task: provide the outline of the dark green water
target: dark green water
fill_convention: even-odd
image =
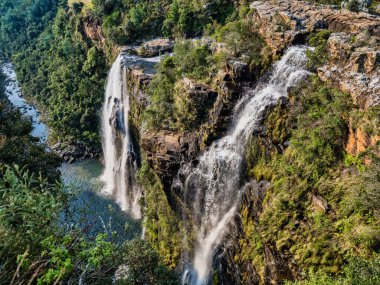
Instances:
[[[138,221],[132,219],[124,212],[120,208],[114,201],[101,195],[100,191],[103,185],[99,178],[103,170],[102,164],[98,160],[88,159],[89,160],[78,161],[72,164],[64,163],[61,167],[62,178],[65,185],[75,192],[74,197],[70,203],[69,213],[64,214],[70,222],[62,226],[70,227],[75,224],[86,231],[87,236],[93,236],[101,232],[109,233],[116,232],[116,238],[121,241],[141,234],[141,229]]]

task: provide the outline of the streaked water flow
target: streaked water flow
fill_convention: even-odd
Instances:
[[[307,61],[306,52],[307,48],[302,46],[290,47],[281,60],[274,64],[272,71],[267,80],[260,82],[256,88],[247,91],[234,110],[234,124],[226,136],[212,144],[208,150],[199,158],[199,164],[194,168],[186,164],[181,170],[181,176],[187,178],[182,185],[185,202],[189,207],[191,214],[189,223],[193,224],[196,235],[195,247],[182,278],[182,285],[203,285],[210,284],[213,253],[222,240],[228,224],[236,213],[245,176],[243,172],[244,158],[244,151],[248,140],[253,131],[260,126],[261,116],[266,107],[275,104],[280,97],[287,96],[288,87],[295,85],[309,74],[304,68]]]
[[[128,212],[135,218],[140,218],[141,214],[140,207],[138,201],[141,196],[141,191],[134,182],[134,174],[137,168],[135,156],[136,155],[133,149],[128,121],[129,109],[129,95],[127,87],[127,82],[122,62],[123,58],[120,54],[112,66],[108,76],[105,94],[102,118],[102,127],[103,149],[105,168],[102,177],[104,184],[103,193],[113,196],[122,209]]]
[[[123,210],[127,212],[137,219],[141,218],[141,211],[139,203],[142,194],[141,190],[135,182],[135,173],[137,169],[136,156],[133,146],[129,124],[130,95],[128,91],[128,85],[126,73],[126,66],[137,64],[142,65],[147,69],[152,69],[152,66],[160,60],[160,57],[148,58],[142,58],[121,53],[116,59],[108,75],[102,114],[102,140],[105,168],[102,177],[104,184],[102,192],[113,197]]]

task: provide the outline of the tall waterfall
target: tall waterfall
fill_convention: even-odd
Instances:
[[[103,152],[104,156],[105,167],[102,179],[104,182],[103,194],[112,195],[123,211],[127,211],[135,218],[141,218],[141,212],[139,204],[139,200],[141,196],[141,191],[134,182],[134,174],[137,168],[136,161],[136,155],[133,149],[128,121],[129,109],[129,96],[127,88],[127,84],[123,66],[123,56],[119,55],[112,67],[108,76],[103,108],[102,119]]]
[[[308,74],[304,67],[307,61],[306,52],[306,47],[296,46],[288,49],[284,56],[274,65],[268,80],[259,83],[256,88],[245,92],[245,96],[239,101],[234,111],[234,124],[226,136],[212,144],[208,150],[199,159],[199,163],[195,169],[188,165],[183,167],[180,175],[187,178],[182,184],[185,202],[190,208],[192,221],[196,234],[196,243],[192,260],[184,273],[182,281],[183,285],[205,285],[210,283],[213,253],[222,240],[226,227],[236,213],[244,182],[244,151],[248,140],[253,131],[259,127],[262,113],[267,106],[275,104],[280,97],[287,96],[287,88],[296,84]]]

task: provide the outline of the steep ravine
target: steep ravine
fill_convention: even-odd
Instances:
[[[23,169],[13,166],[0,190],[5,193],[0,213],[6,246],[13,252],[2,251],[0,279],[44,283],[176,285],[326,285],[349,284],[372,285],[380,282],[380,15],[368,1],[348,0],[341,7],[319,3],[339,4],[342,0],[194,1],[85,1],[60,1],[60,7],[42,17],[46,1],[2,0],[0,22],[2,52],[12,58],[19,82],[11,64],[2,64],[0,78],[1,108],[0,145],[5,165],[23,165]],[[34,180],[25,187],[18,175],[29,169],[47,181]],[[50,129],[41,121],[39,111],[28,102],[40,103]],[[10,188],[18,180],[23,187]],[[51,226],[41,227],[46,217]],[[60,176],[63,183],[53,187]],[[21,110],[14,110],[10,102]]]

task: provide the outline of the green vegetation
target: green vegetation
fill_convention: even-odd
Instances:
[[[179,285],[176,274],[161,263],[159,255],[148,242],[139,239],[135,239],[126,243],[124,249],[126,253],[124,263],[128,268],[128,273],[127,278],[115,283],[119,285],[142,285],[149,284],[153,285],[157,284],[168,285]]]
[[[267,68],[271,60],[271,52],[259,35],[252,31],[251,11],[245,1],[215,0],[205,2],[185,0],[136,1],[124,0],[94,0],[90,1],[58,0],[2,0],[0,4],[0,56],[11,59],[15,66],[24,94],[47,112],[46,120],[51,129],[51,142],[59,141],[66,143],[81,141],[88,145],[99,147],[99,111],[102,103],[106,72],[119,46],[159,36],[177,38],[173,56],[166,56],[157,67],[157,72],[147,90],[149,105],[146,110],[140,110],[136,120],[154,130],[195,131],[206,119],[214,101],[203,93],[192,94],[187,87],[195,82],[218,91],[218,71],[230,69],[231,59],[245,62],[257,76]],[[244,237],[238,241],[243,252],[234,259],[252,263],[261,277],[265,275],[265,247],[269,244],[285,256],[294,258],[308,280],[294,284],[369,284],[379,282],[379,206],[380,200],[379,161],[372,148],[357,156],[344,152],[349,125],[373,136],[379,135],[379,109],[359,110],[352,106],[348,95],[333,89],[314,79],[292,90],[288,106],[278,105],[268,112],[265,122],[265,135],[252,137],[246,155],[248,176],[253,179],[270,181],[261,210],[253,215],[248,208],[241,209]],[[182,242],[186,226],[167,200],[175,199],[145,160],[136,176],[144,189],[143,205],[147,241],[135,240],[120,243],[112,232],[89,236],[87,230],[75,225],[64,227],[70,223],[70,213],[63,218],[61,213],[69,211],[68,202],[76,197],[60,184],[58,168],[60,160],[40,146],[30,134],[32,126],[3,96],[3,78],[0,73],[0,253],[0,283],[18,283],[30,281],[39,284],[76,283],[109,284],[114,273],[122,264],[128,267],[127,276],[116,284],[178,284],[177,276],[172,270],[177,269],[181,251],[188,246]],[[309,68],[314,71],[328,60],[326,45],[331,32],[321,30],[309,36],[309,43],[316,49],[308,52]],[[286,31],[290,26],[279,17],[274,17],[279,31]],[[314,2],[336,4],[342,1],[327,0]],[[200,40],[186,39],[202,35],[211,37]]]
[[[49,179],[49,182],[53,183],[59,179],[59,171],[56,169],[61,163],[60,159],[52,153],[48,153],[43,146],[37,144],[38,139],[31,136],[30,132],[32,131],[32,123],[21,114],[19,110],[14,108],[5,96],[4,91],[4,76],[0,71],[0,164],[16,164],[34,173],[41,173],[42,177]]]
[[[115,0],[111,1],[97,0],[93,0],[94,9],[92,14],[101,20],[103,29],[108,40],[120,45],[133,42],[140,39],[147,39],[163,35],[171,37],[192,37],[201,35],[205,26],[213,21],[224,24],[226,20],[234,14],[235,8],[233,1],[225,0],[218,0],[212,1],[205,5],[200,2],[185,0],[164,0],[152,2],[140,1],[129,1]]]
[[[312,71],[316,71],[316,69],[325,63],[328,59],[327,45],[327,41],[331,33],[330,31],[326,30],[322,30],[320,31],[310,35],[308,39],[310,46],[314,47],[314,51],[310,50],[307,51],[307,55],[309,59],[308,66]]]
[[[343,267],[343,272],[337,277],[333,277],[321,272],[315,273],[317,274],[311,273],[308,277],[308,281],[293,282],[286,282],[285,285],[349,285],[354,284],[367,285],[371,285],[380,283],[380,260],[379,256],[374,257],[374,258],[367,260],[359,258],[351,258],[348,263],[348,264]]]
[[[177,278],[175,274],[161,264],[157,254],[148,243],[140,240],[134,240],[119,244],[113,240],[117,237],[112,233],[105,234],[100,233],[92,237],[86,236],[86,229],[77,228],[71,224],[69,232],[58,224],[70,223],[70,220],[60,220],[60,213],[67,208],[67,204],[70,194],[60,184],[51,186],[41,179],[36,179],[27,172],[20,170],[16,167],[3,167],[0,183],[0,233],[2,242],[0,246],[0,274],[1,282],[5,284],[20,284],[24,282],[33,281],[39,284],[52,284],[60,282],[72,284],[83,282],[90,284],[110,284],[116,269],[121,265],[128,266],[129,270],[118,284],[177,284]]]
[[[269,53],[260,36],[248,29],[248,23],[244,20],[240,20],[221,25],[215,24],[212,36],[215,40],[224,44],[224,50],[215,52],[212,47],[213,43],[205,41],[185,40],[177,40],[172,56],[168,56],[161,61],[157,68],[157,72],[147,90],[150,96],[150,104],[142,116],[150,129],[158,130],[163,128],[181,130],[195,130],[207,117],[208,111],[213,103],[213,98],[206,98],[207,94],[191,94],[187,85],[193,81],[206,84],[206,88],[212,86],[218,89],[214,82],[220,69],[226,68],[228,59],[239,59],[248,64],[250,68],[262,71],[267,68],[271,60]]]
[[[205,44],[189,40],[187,41],[180,41],[176,43],[173,55],[172,57],[168,56],[162,60],[157,69],[157,73],[149,86],[148,93],[151,95],[150,100],[150,105],[143,114],[143,116],[147,123],[149,128],[157,129],[167,128],[192,129],[200,119],[182,110],[187,108],[183,104],[190,104],[190,101],[183,98],[186,96],[187,91],[183,89],[183,82],[181,82],[182,76],[200,80],[206,80],[213,66],[213,58],[210,50]]]
[[[16,0],[2,0],[0,4],[0,57],[4,56],[8,57],[12,56],[15,52],[22,50],[28,47],[38,36],[45,28],[55,16],[58,6],[59,0],[38,0],[34,1]]]
[[[173,1],[165,0],[153,2],[112,0],[113,1],[95,0],[82,4],[78,1],[40,0],[33,1],[31,6],[27,0],[7,1],[0,3],[0,54],[12,59],[16,66],[16,70],[24,92],[27,97],[33,100],[48,113],[47,123],[52,130],[50,140],[66,143],[81,141],[88,145],[99,145],[99,111],[102,100],[107,68],[106,57],[108,62],[112,61],[115,46],[163,35],[171,37],[190,37],[202,34],[207,25],[223,25],[227,22],[237,18],[237,10],[247,5],[225,0],[215,0],[206,5],[189,0]],[[194,50],[194,54],[189,56],[186,65],[181,67],[185,73],[194,78],[207,77],[210,66],[204,56],[209,53],[208,48],[204,46]],[[101,26],[106,42],[105,46],[99,45],[89,38],[85,26],[89,23]],[[180,123],[180,128],[186,128],[194,122]],[[193,64],[192,59],[198,59]],[[187,46],[185,52],[190,51]]]
[[[265,45],[263,39],[256,33],[250,30],[249,27],[255,25],[245,18],[227,23],[223,26],[220,25],[215,28],[213,36],[218,42],[224,43],[228,57],[234,58],[238,58],[249,64],[252,69],[255,66],[262,66],[264,70],[270,62],[269,54],[265,53],[269,51],[265,49]]]
[[[163,264],[157,253],[148,242],[133,240],[122,243],[111,229],[104,229],[105,233],[90,234],[91,222],[81,229],[75,222],[77,213],[71,212],[70,202],[77,197],[59,182],[59,173],[57,169],[61,161],[37,142],[30,134],[32,127],[31,123],[22,117],[19,111],[13,108],[4,96],[3,77],[0,73],[0,213],[0,284],[21,284],[29,282],[36,284],[52,284],[60,282],[72,284],[83,282],[87,284],[110,284],[115,271],[123,264],[131,269],[118,284],[178,284],[176,275]]]
[[[145,210],[144,214],[145,220],[144,224],[147,238],[152,244],[159,254],[164,263],[171,268],[176,268],[178,264],[179,259],[182,248],[182,235],[181,231],[182,227],[182,223],[176,213],[172,209],[168,203],[168,200],[165,194],[162,183],[153,170],[149,166],[145,160],[137,174],[138,181],[143,186],[145,191],[142,203]]]
[[[98,115],[103,99],[103,92],[107,67],[102,53],[85,38],[79,28],[82,20],[80,16],[60,8],[54,20],[38,38],[34,44],[14,55],[16,70],[21,82],[24,94],[29,98],[33,98],[44,108],[48,110],[48,124],[52,130],[50,139],[54,141],[71,142],[81,140],[88,144],[99,144],[98,123],[99,119]]]
[[[292,90],[289,111],[284,113],[283,107],[276,107],[265,121],[268,130],[266,134],[273,143],[283,143],[288,139],[291,145],[283,152],[276,148],[265,146],[267,140],[260,137],[253,138],[247,153],[247,160],[250,175],[259,181],[263,179],[271,181],[271,185],[266,194],[263,204],[263,209],[256,219],[244,222],[249,228],[245,229],[247,240],[241,240],[249,247],[244,251],[251,252],[245,257],[249,260],[262,260],[262,252],[249,250],[252,244],[276,244],[276,248],[284,254],[292,255],[302,270],[315,272],[319,270],[326,273],[338,274],[346,260],[356,257],[366,260],[379,251],[379,212],[376,205],[380,202],[378,190],[380,186],[378,157],[371,155],[373,163],[366,165],[356,159],[350,158],[344,151],[344,143],[347,132],[349,115],[352,109],[349,96],[323,85],[320,81],[314,79]],[[258,271],[263,273],[262,263],[258,262]],[[369,270],[375,279],[379,272]],[[288,130],[287,132],[278,132],[278,128]],[[323,284],[310,282],[304,284]],[[351,271],[356,266],[351,266]]]
[[[0,33],[1,37],[0,54],[7,57],[12,57],[23,92],[29,99],[33,99],[41,108],[48,111],[47,123],[52,130],[50,140],[68,142],[83,141],[88,144],[99,145],[98,127],[99,123],[98,112],[102,102],[107,66],[102,51],[98,50],[83,32],[84,15],[76,13],[74,9],[66,9],[66,1],[35,0],[31,6],[27,0],[11,1],[5,0],[0,5]]]

